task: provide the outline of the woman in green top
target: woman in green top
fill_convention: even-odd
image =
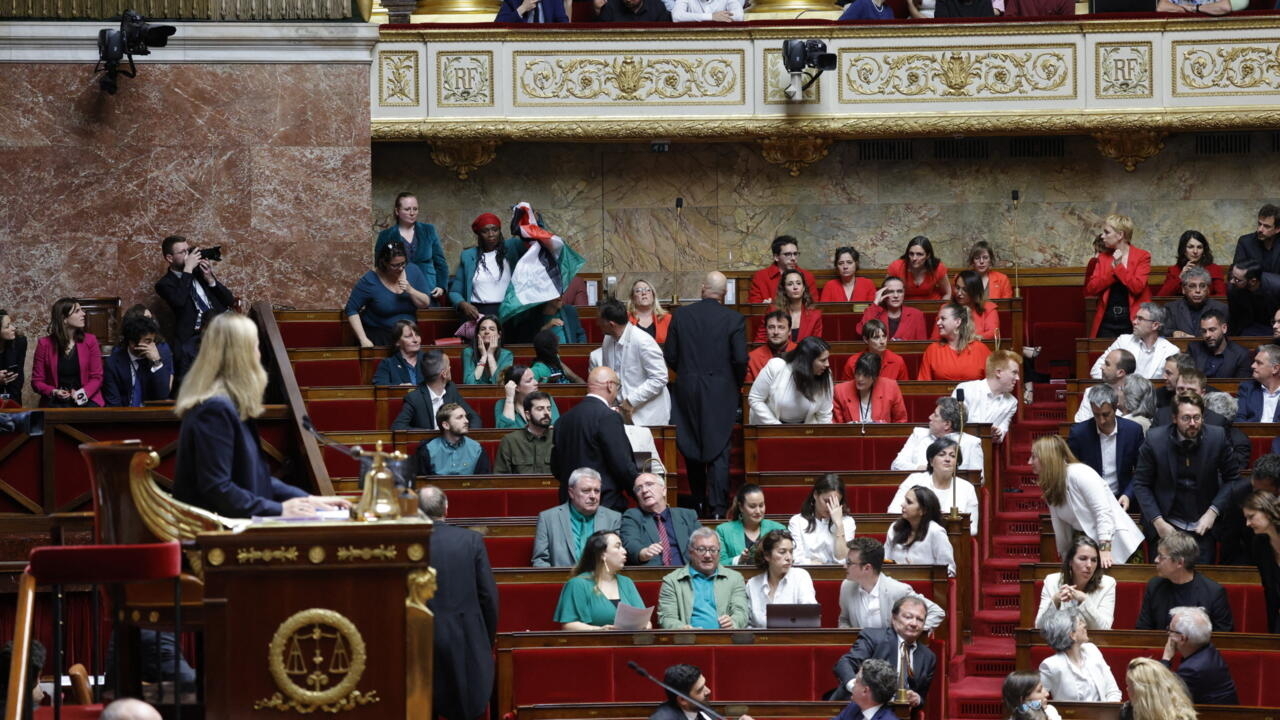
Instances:
[[[495,403],[495,429],[516,429],[525,427],[528,421],[524,403],[528,394],[539,391],[539,383],[531,369],[521,365],[510,365],[502,375],[506,397]],[[560,414],[552,397],[551,404],[551,417],[553,426]]]
[[[476,331],[469,346],[463,349],[462,357],[463,369],[462,384],[493,384],[513,362],[513,354],[502,346],[500,326],[496,317],[491,315],[481,316],[476,325]]]
[[[748,483],[741,487],[728,514],[730,521],[720,524],[716,529],[721,545],[720,563],[724,565],[752,564],[750,551],[759,539],[773,530],[787,530],[786,526],[774,521],[765,519],[766,509],[764,494],[760,486]]]
[[[562,630],[570,631],[612,630],[618,604],[623,603],[641,609],[645,606],[632,580],[619,574],[626,561],[626,551],[618,534],[613,531],[603,530],[595,532],[588,537],[572,577],[563,588],[554,616],[554,621],[562,624]]]
[[[567,383],[584,383],[583,379],[562,363],[558,353],[559,340],[555,333],[548,330],[542,330],[533,338],[533,345],[535,356],[535,362],[531,365],[531,369],[539,382]]]

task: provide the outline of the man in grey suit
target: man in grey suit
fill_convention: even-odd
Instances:
[[[532,559],[533,567],[572,567],[576,564],[586,540],[593,532],[606,530],[618,531],[621,524],[621,514],[611,509],[600,506],[601,492],[601,475],[592,468],[582,467],[573,471],[567,480],[569,501],[540,513],[537,521]]]
[[[842,582],[839,595],[840,610],[838,627],[864,629],[889,627],[893,605],[903,596],[917,596],[924,602],[926,610],[924,629],[926,633],[931,632],[945,620],[946,613],[940,606],[916,592],[912,587],[883,574],[884,548],[880,541],[867,535],[848,541],[847,546],[849,551],[845,560],[847,579]]]
[[[650,473],[643,473],[636,477],[634,489],[639,507],[627,509],[621,516],[621,538],[627,553],[627,564],[662,566],[682,566],[688,563],[684,551],[693,532],[701,526],[694,510],[668,507],[666,482],[660,477]]]

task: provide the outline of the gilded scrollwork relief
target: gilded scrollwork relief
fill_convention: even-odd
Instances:
[[[473,171],[489,163],[494,159],[499,142],[491,140],[465,141],[440,141],[432,141],[431,158],[438,165],[454,172],[460,180],[467,180]]]
[[[1173,95],[1236,95],[1270,93],[1280,90],[1280,40],[1253,39],[1233,41],[1174,42],[1172,46],[1174,80]]]
[[[762,54],[762,66],[760,75],[764,84],[764,103],[768,105],[813,105],[821,102],[821,81],[815,83],[803,92],[803,98],[798,101],[792,101],[785,94],[785,90],[790,82],[790,75],[783,64],[781,50],[775,49],[765,49]]]
[[[378,104],[382,107],[390,107],[415,106],[419,104],[419,55],[417,51],[379,51],[378,56],[379,89]]]
[[[962,48],[925,52],[887,48],[845,49],[840,52],[841,102],[851,103],[954,100],[1036,100],[1074,98],[1076,94],[1075,81],[1075,45],[1057,45],[1053,46],[1015,46],[984,48]]]
[[[1114,43],[1098,43],[1095,47],[1095,93],[1099,99],[1136,99],[1153,97],[1154,84],[1153,77],[1152,42],[1118,42]]]
[[[775,137],[762,139],[760,145],[762,156],[766,161],[787,168],[791,177],[798,177],[803,168],[826,157],[832,143],[832,139],[817,137],[800,137],[780,138]]]
[[[476,52],[442,52],[437,55],[437,104],[442,107],[488,107],[494,105],[495,96],[493,66],[493,53],[489,51]]]
[[[515,78],[514,101],[517,106],[596,105],[634,104],[657,105],[719,104],[742,103],[744,54],[740,51],[708,51],[695,53],[635,51],[631,53],[601,52],[562,53],[516,52],[513,57]]]
[[[1169,133],[1157,131],[1139,130],[1123,132],[1105,132],[1093,134],[1100,153],[1105,157],[1115,160],[1123,165],[1126,171],[1133,172],[1138,164],[1154,156],[1164,148],[1164,140]]]

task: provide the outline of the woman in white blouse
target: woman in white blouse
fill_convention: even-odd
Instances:
[[[830,346],[820,338],[811,336],[802,339],[794,349],[781,358],[773,358],[765,365],[752,383],[749,398],[750,411],[749,420],[750,424],[831,423],[833,411],[833,386],[830,368]]]
[[[1049,611],[1042,623],[1041,633],[1046,643],[1057,652],[1040,663],[1039,669],[1043,686],[1055,700],[1067,702],[1120,702],[1122,695],[1107,663],[1100,650],[1090,642],[1085,621],[1073,607]]]
[[[958,443],[949,437],[943,437],[932,442],[926,450],[926,466],[930,471],[910,474],[899,487],[886,511],[890,513],[901,513],[906,493],[913,487],[922,486],[933,490],[939,499],[940,504],[950,508],[953,500],[961,512],[970,514],[971,535],[976,536],[978,532],[978,519],[979,505],[976,491],[972,483],[965,479],[956,477]]]
[[[750,578],[745,584],[749,603],[749,627],[766,628],[767,606],[771,604],[817,604],[816,594],[811,577],[803,568],[793,566],[795,543],[790,533],[784,530],[773,530],[766,534],[754,549],[755,564],[762,572]]]
[[[915,486],[905,493],[902,508],[902,517],[890,527],[885,543],[886,559],[899,564],[924,565],[946,565],[949,577],[955,575],[955,562],[953,550],[942,522],[941,510],[936,494],[925,486]]]
[[[1125,563],[1139,547],[1143,539],[1142,533],[1111,492],[1108,484],[1090,467],[1078,461],[1061,436],[1050,435],[1038,438],[1033,444],[1030,463],[1049,508],[1059,554],[1063,558],[1069,554],[1074,531],[1079,531],[1092,538],[1099,544],[1101,568],[1107,569],[1114,563]]]
[[[1040,627],[1041,621],[1050,610],[1062,608],[1076,608],[1089,629],[1110,630],[1113,624],[1116,589],[1116,580],[1107,575],[1100,566],[1100,554],[1097,542],[1085,535],[1077,535],[1073,541],[1071,550],[1063,559],[1061,572],[1052,573],[1045,578],[1035,622],[1036,627]]]
[[[802,505],[801,512],[791,517],[788,524],[788,529],[795,543],[794,560],[799,564],[833,564],[842,563],[848,554],[847,542],[854,537],[856,527],[846,503],[844,483],[833,472],[817,480],[811,492]]]

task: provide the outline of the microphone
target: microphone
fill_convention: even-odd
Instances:
[[[655,684],[683,699],[699,710],[699,712],[712,720],[727,720],[724,716],[717,713],[708,706],[684,693],[655,678],[642,667],[638,665],[635,661],[627,661],[628,667]]]
[[[965,391],[961,388],[957,387],[955,391],[955,398],[958,403],[965,403]]]
[[[317,430],[310,419],[309,415],[304,415],[301,419],[302,427],[323,444],[336,450],[350,457],[357,459],[361,457],[360,452],[356,449],[344,444],[331,440]]]

